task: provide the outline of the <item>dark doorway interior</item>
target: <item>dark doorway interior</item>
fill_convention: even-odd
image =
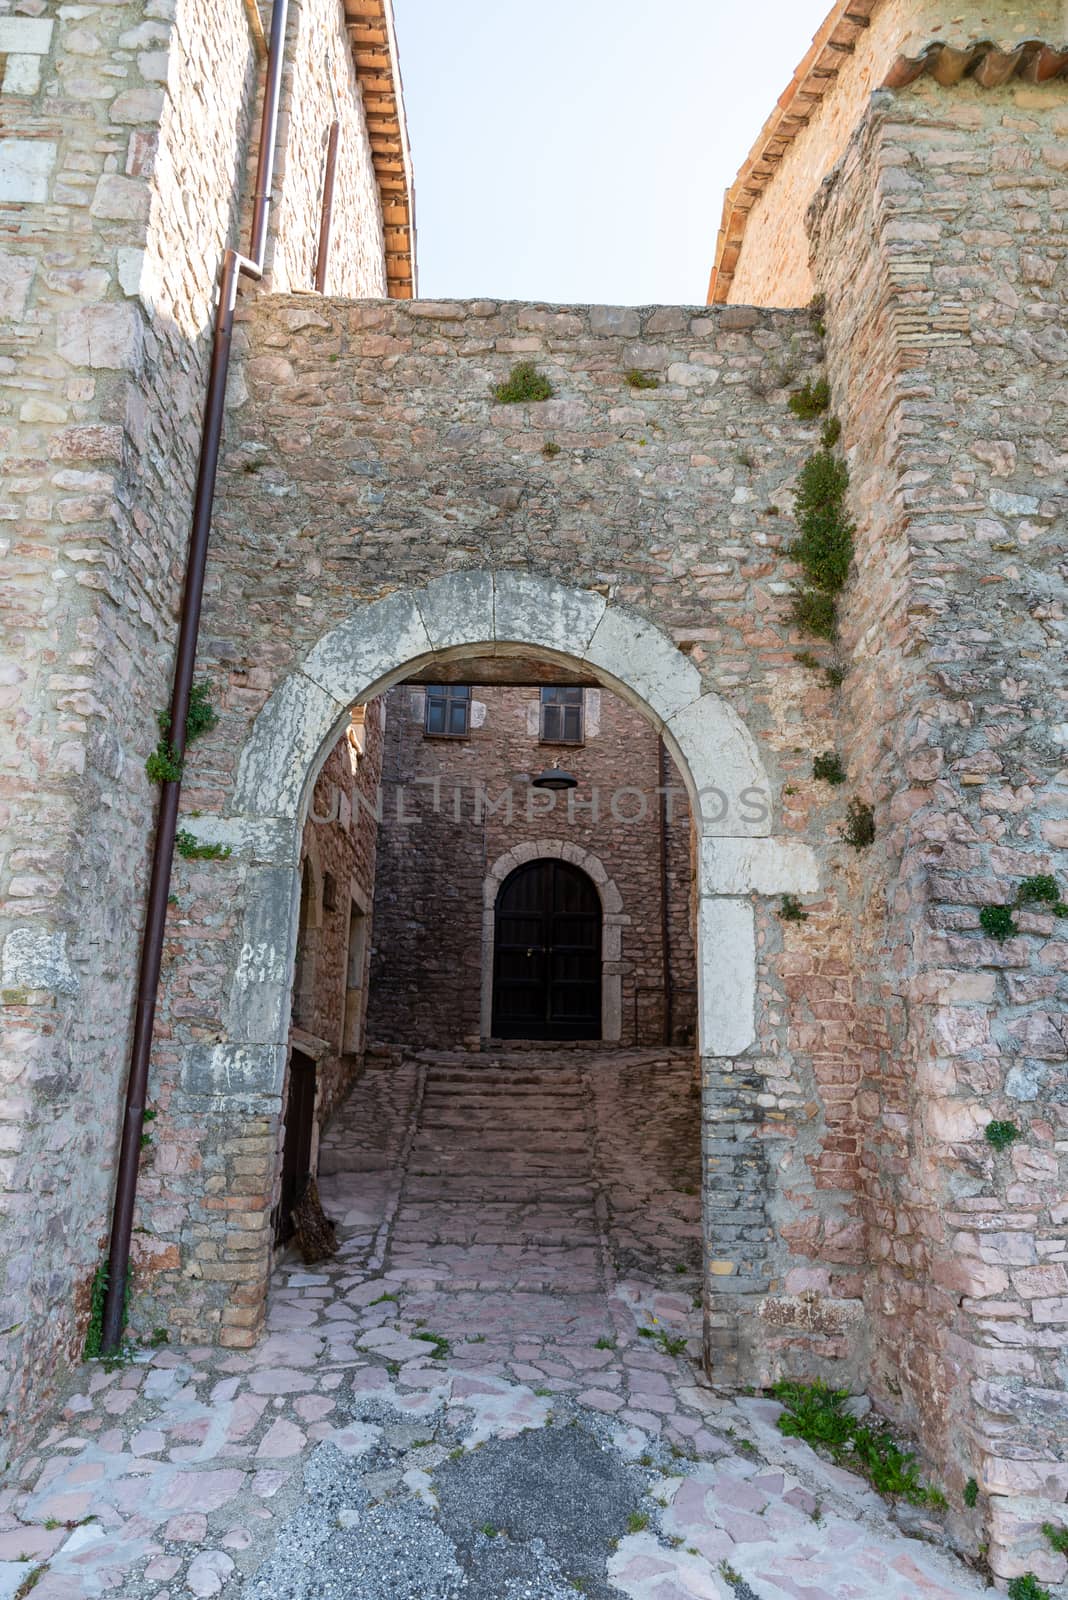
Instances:
[[[519,867],[505,880],[498,894],[495,916],[493,1034],[499,1038],[556,1039],[592,1039],[601,1037],[601,903],[594,883],[584,872],[567,862],[542,858]]]
[[[289,1089],[286,1110],[283,1150],[280,1199],[276,1218],[275,1241],[278,1246],[289,1241],[294,1231],[292,1213],[302,1196],[310,1175],[311,1157],[316,1091],[316,1065],[314,1060],[296,1048],[291,1051]]]

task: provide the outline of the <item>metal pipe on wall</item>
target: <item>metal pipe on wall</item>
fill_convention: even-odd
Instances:
[[[259,140],[250,251],[247,257],[228,247],[222,268],[181,607],[170,710],[170,741],[180,766],[185,753],[187,718],[193,679],[222,429],[238,282],[242,273],[259,281],[263,273],[273,179],[288,0],[274,0]],[[115,1190],[102,1333],[102,1352],[113,1353],[121,1342],[149,1068],[180,792],[180,780],[163,784],[155,831],[145,924],[142,937],[133,1038]]]
[[[314,280],[314,286],[317,292],[324,293],[326,287],[333,216],[334,196],[340,125],[336,118],[330,126],[326,157],[319,238]]]

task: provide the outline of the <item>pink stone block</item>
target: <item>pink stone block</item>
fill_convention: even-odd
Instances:
[[[284,1459],[300,1453],[306,1442],[305,1433],[293,1423],[283,1418],[278,1418],[270,1425],[257,1450],[257,1458]]]

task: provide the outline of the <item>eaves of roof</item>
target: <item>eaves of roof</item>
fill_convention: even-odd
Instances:
[[[837,0],[745,160],[735,180],[726,193],[708,292],[708,303],[726,303],[741,251],[749,214],[773,178],[790,145],[834,83],[841,66],[870,22],[880,0]],[[1037,84],[1068,74],[1068,49],[1057,49],[1039,40],[1029,40],[1008,51],[987,40],[958,49],[937,40],[915,57],[898,55],[880,86],[892,89],[905,87],[927,72],[942,86],[952,86],[969,76],[984,88],[995,88],[1013,76]]]
[[[392,298],[411,299],[417,294],[415,203],[414,179],[403,102],[403,90],[391,0],[344,0],[345,18],[357,76],[361,89],[383,217],[388,294]]]

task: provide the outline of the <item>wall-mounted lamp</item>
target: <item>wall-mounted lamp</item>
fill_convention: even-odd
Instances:
[[[554,765],[531,778],[531,786],[554,791],[563,791],[573,789],[578,786],[578,779],[570,772]]]

